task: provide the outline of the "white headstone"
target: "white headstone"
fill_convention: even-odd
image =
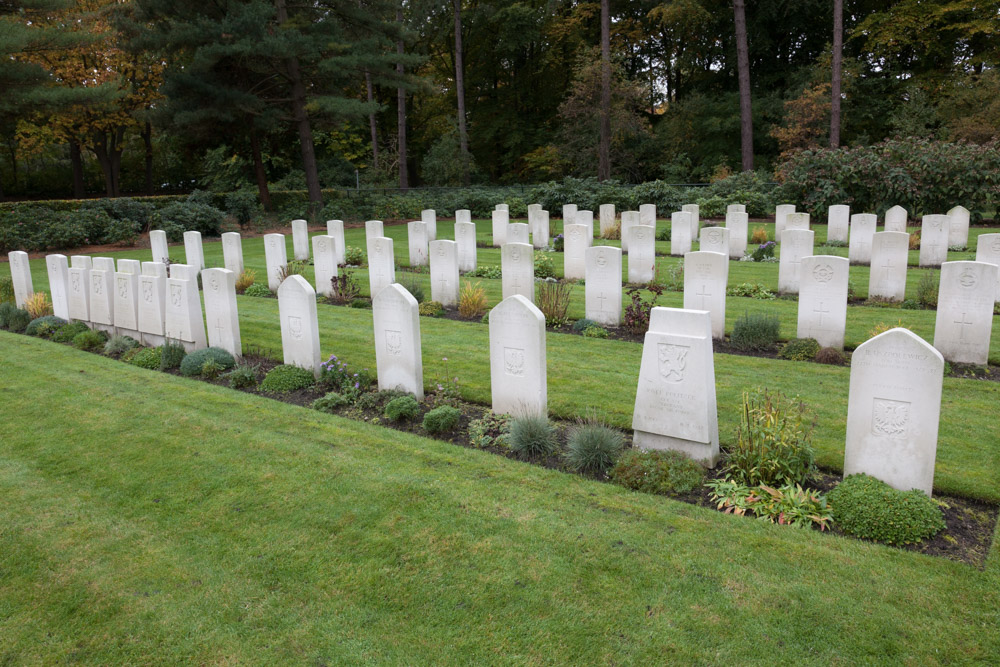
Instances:
[[[949,210],[947,214],[950,219],[948,239],[948,243],[949,247],[960,247],[964,248],[968,246],[968,241],[970,221],[970,211],[963,206],[956,206]]]
[[[202,274],[206,321],[208,332],[208,342],[210,346],[226,350],[235,357],[241,357],[242,351],[235,285],[237,275],[230,270],[219,268],[205,269]]]
[[[431,300],[436,301],[447,307],[453,307],[457,305],[459,296],[459,285],[458,250],[456,242],[448,240],[438,240],[430,243],[430,266]]]
[[[297,366],[309,370],[318,375],[321,361],[316,298],[316,293],[306,280],[300,275],[291,275],[278,288],[278,301],[284,364]]]
[[[419,221],[412,221],[407,224],[409,259],[409,263],[411,267],[422,266],[426,266],[428,262],[427,256],[429,245],[426,223]]]
[[[847,205],[831,205],[828,209],[828,221],[827,240],[843,243],[847,243],[849,236],[850,214],[850,207]]]
[[[543,248],[549,245],[549,212],[544,210],[539,210],[534,213],[534,221],[530,223],[530,215],[529,218],[529,224],[531,228],[532,242],[535,248]]]
[[[130,259],[118,259],[118,270],[119,272],[135,274],[137,275],[141,273],[141,264],[140,260]]]
[[[427,225],[428,242],[436,241],[436,211],[431,209],[426,209],[421,212],[421,221]]]
[[[269,290],[276,292],[282,281],[282,276],[287,266],[287,252],[284,234],[268,234],[264,236],[266,270]]]
[[[949,228],[951,218],[947,215],[926,215],[922,217],[919,256],[919,267],[926,267],[941,266],[947,259]]]
[[[192,267],[188,265],[174,263],[169,266],[169,278],[173,278],[183,280],[189,280],[193,282],[197,285],[198,272]],[[96,259],[95,262],[95,269],[96,265]]]
[[[499,247],[507,242],[507,234],[509,222],[509,212],[505,209],[497,209],[492,212],[492,241],[494,246]]]
[[[23,251],[13,251],[8,254],[9,260],[9,266],[13,283],[16,307],[20,308],[24,308],[25,302],[30,295],[34,293],[30,269],[29,259],[27,253]]]
[[[67,257],[61,254],[46,255],[46,262],[53,312],[55,316],[68,321],[69,317],[68,285],[69,277],[68,271],[69,267]]]
[[[119,271],[114,274],[114,322],[117,334],[129,336],[137,340],[141,337],[138,326],[139,278],[138,272],[127,271]]]
[[[456,223],[467,223],[471,224],[472,220],[471,215],[471,211],[467,209],[460,209],[455,211],[455,217]]]
[[[690,213],[691,216],[689,220],[690,232],[690,239],[692,240],[699,238],[700,222],[700,207],[696,204],[687,204],[682,206],[681,211]]]
[[[114,259],[109,257],[95,257],[92,261],[92,269],[106,271],[113,273],[116,269]],[[197,270],[194,270],[193,275],[197,275]]]
[[[564,230],[567,225],[576,224],[576,215],[579,207],[575,204],[564,204],[562,207],[562,217]]]
[[[149,236],[152,254],[152,261],[156,262],[165,263],[169,260],[169,256],[168,243],[165,230],[151,230]]]
[[[295,260],[309,260],[309,243],[308,224],[306,220],[302,219],[291,220],[292,235],[293,239],[293,256]]]
[[[584,225],[588,228],[591,239],[595,238],[594,219],[593,211],[587,210],[578,210],[576,214],[576,224]]]
[[[328,296],[333,292],[332,279],[338,276],[337,253],[336,239],[329,235],[316,235],[312,239],[315,278],[316,282],[316,292],[321,295]]]
[[[383,221],[374,220],[370,220],[365,222],[366,236],[366,240],[370,240],[374,238],[384,237]]]
[[[633,227],[640,224],[640,215],[638,211],[622,211],[621,216],[620,236],[622,251],[628,252],[628,241],[630,237],[629,231]]]
[[[454,232],[455,240],[457,244],[458,262],[458,266],[460,273],[464,273],[475,271],[477,266],[476,229],[475,224],[470,222],[456,222]]]
[[[879,298],[891,301],[903,301],[905,297],[907,265],[909,245],[909,236],[906,232],[886,231],[874,233],[868,293],[869,298]]]
[[[605,326],[620,326],[622,303],[622,253],[619,247],[608,246],[588,247],[585,254],[586,272],[585,295],[585,317]]]
[[[861,344],[852,354],[844,466],[844,476],[864,472],[900,490],[918,489],[931,496],[934,473],[943,381],[944,361],[940,353],[915,334],[905,328],[893,328]]]
[[[798,307],[797,338],[813,338],[823,347],[843,348],[846,320],[849,268],[849,263],[846,258],[826,255],[816,255],[802,259],[801,263]]]
[[[346,264],[346,250],[343,221],[341,220],[327,220],[327,235],[333,237],[335,245],[337,266],[342,266]]]
[[[870,264],[873,237],[877,229],[877,215],[862,213],[851,215],[850,231],[848,257],[851,264]]]
[[[370,294],[373,299],[384,287],[395,282],[395,262],[393,244],[393,239],[386,237],[370,237],[367,244],[368,256],[368,265],[370,288]]]
[[[727,206],[727,219],[730,214],[735,213],[746,213],[746,208],[744,204],[731,204]]]
[[[730,258],[739,259],[746,253],[748,244],[748,215],[744,212],[735,211],[727,213],[726,222],[726,227],[729,231],[729,238]]]
[[[200,271],[205,268],[205,264],[201,232],[195,231],[187,231],[183,234],[185,253],[185,263],[190,266],[194,267],[196,271]]]
[[[507,243],[501,249],[502,295],[504,299],[517,294],[521,295],[533,303],[535,295],[533,248],[529,243]]]
[[[791,229],[804,230],[810,229],[810,214],[803,212],[792,212],[785,215],[785,224],[783,232]]]
[[[719,460],[718,418],[716,401],[711,316],[705,311],[655,307],[651,313],[649,330],[645,335],[633,419],[633,444],[640,449],[678,450],[712,468]]]
[[[226,232],[221,235],[222,246],[224,261],[224,266],[227,270],[232,271],[237,277],[244,272],[244,265],[241,235],[237,232]]]
[[[685,310],[709,311],[711,318],[711,333],[714,338],[724,339],[725,325],[726,291],[728,272],[728,256],[721,253],[700,251],[686,253],[684,261],[684,295],[683,302]]]
[[[700,229],[699,250],[706,251],[719,252],[724,254],[728,257],[731,256],[730,249],[731,238],[729,229],[722,227],[711,226]]]
[[[635,225],[630,228],[628,234],[628,283],[650,283],[655,278],[655,228],[647,225]]]
[[[670,254],[676,256],[681,256],[691,251],[692,243],[692,238],[690,234],[691,226],[691,213],[684,211],[672,213],[671,228],[671,245]]]
[[[424,399],[419,314],[419,304],[413,296],[399,284],[392,284],[378,294],[373,301],[373,315],[378,386],[380,390],[396,390],[413,394],[419,401]]]
[[[547,416],[547,406],[545,318],[541,311],[522,295],[514,295],[505,299],[490,311],[489,318],[490,354],[492,410],[497,413],[519,416],[536,415]]]
[[[100,269],[95,267],[90,273],[90,315],[92,324],[95,328],[112,333],[114,325],[114,270]]]
[[[787,214],[795,212],[795,205],[791,204],[781,204],[776,206],[775,211],[775,241],[779,243],[781,242],[781,234],[785,227]]]
[[[653,204],[643,204],[639,206],[639,224],[654,227],[656,226],[656,206]]]
[[[499,203],[495,205],[495,210],[499,210],[506,211],[509,213],[509,205],[505,203]]]
[[[571,280],[580,280],[585,278],[586,272],[585,256],[586,250],[591,244],[592,239],[591,232],[586,225],[576,224],[571,224],[564,227],[564,278]]]
[[[988,362],[993,313],[999,269],[996,265],[971,261],[955,261],[942,264],[935,326],[934,347],[950,362],[984,365]]]
[[[143,262],[141,269],[141,274],[138,279],[139,285],[138,316],[138,326],[141,337],[141,342],[146,345],[155,346],[162,345],[165,341],[165,312],[167,269],[165,264],[161,262]]]
[[[884,218],[884,230],[887,232],[906,232],[907,222],[907,210],[901,206],[896,205],[886,211]]]
[[[996,233],[978,235],[976,261],[992,264],[1000,266],[1000,234]],[[998,281],[995,300],[1000,303],[1000,281]]]
[[[783,233],[783,241],[780,246],[778,286],[779,292],[790,294],[798,294],[799,288],[801,263],[804,258],[814,254],[814,232],[810,230],[792,229],[786,227]]]
[[[603,237],[607,235],[615,226],[616,222],[616,215],[615,206],[612,204],[601,204],[599,208],[600,226],[600,235]]]
[[[68,271],[68,301],[69,319],[89,323],[90,319],[90,296],[91,282],[90,277],[92,265],[91,258],[86,256],[72,256],[71,265]]]
[[[165,324],[165,339],[181,342],[188,352],[207,347],[201,300],[196,281],[192,279],[183,279],[175,276],[176,265],[171,265],[171,277],[166,279]],[[195,267],[190,267],[191,271],[196,274]]]
[[[530,234],[529,225],[525,223],[510,223],[507,227],[507,234],[506,243],[525,243],[530,244]]]

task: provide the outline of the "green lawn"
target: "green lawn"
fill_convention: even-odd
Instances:
[[[361,664],[776,664],[988,664],[1000,661],[1000,562],[995,542],[984,571],[948,560],[730,516],[478,452],[130,366],[37,339],[0,332],[0,494],[0,664]],[[325,323],[343,311],[326,308]]]

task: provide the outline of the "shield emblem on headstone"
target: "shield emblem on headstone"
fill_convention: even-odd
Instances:
[[[98,295],[102,295],[102,283],[100,275],[94,275],[92,283],[93,285],[93,290],[94,294]]]
[[[525,357],[523,349],[515,348],[504,348],[504,370],[507,375],[520,376],[524,376],[524,367]]]
[[[289,333],[296,339],[301,339],[303,331],[302,322],[301,318],[296,316],[288,316],[288,323]]]
[[[151,281],[146,281],[141,284],[142,295],[145,302],[152,302],[153,286]]]
[[[665,343],[658,343],[658,367],[661,377],[666,381],[672,383],[678,383],[684,380],[686,368],[686,360],[689,350],[689,346],[685,346]]]
[[[80,275],[75,273],[71,275],[71,287],[74,292],[80,292]]]
[[[179,307],[181,303],[182,297],[182,285],[173,284],[171,285],[170,294],[171,302],[174,307]]]
[[[387,351],[393,355],[400,355],[402,344],[400,331],[387,330],[385,339]]]
[[[118,280],[118,291],[120,298],[125,299],[128,295],[128,282],[126,278],[120,277]]]

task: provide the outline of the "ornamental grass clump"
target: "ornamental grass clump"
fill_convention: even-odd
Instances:
[[[624,437],[622,433],[595,420],[591,419],[569,428],[565,457],[568,467],[574,471],[598,475],[603,475],[613,466],[618,459],[624,446]]]
[[[530,415],[514,418],[510,423],[510,429],[509,446],[512,452],[522,457],[546,457],[554,454],[558,447],[555,428],[545,416]]]
[[[237,294],[243,294],[249,287],[255,283],[256,273],[253,269],[246,268],[242,271],[236,279],[235,284],[235,290]]]
[[[736,320],[730,339],[731,346],[742,351],[760,351],[772,349],[776,344],[780,335],[780,321],[777,316],[766,313],[746,313]]]
[[[567,314],[572,292],[572,285],[565,282],[543,282],[538,284],[537,293],[537,305],[545,317],[546,325],[552,327],[560,327],[568,321]]]
[[[474,284],[466,281],[461,289],[459,297],[458,310],[459,314],[464,317],[477,318],[481,318],[486,311],[488,303],[487,302],[486,292],[479,280]]]
[[[110,356],[119,357],[140,345],[138,341],[128,336],[122,335],[114,335],[104,344],[104,354]]]
[[[160,370],[164,371],[179,368],[187,352],[182,343],[167,341],[161,348],[161,363]]]
[[[877,479],[865,474],[855,474],[847,477],[827,495],[836,522],[844,532],[857,537],[893,545],[903,545],[917,543],[935,535],[946,527],[942,512],[935,501],[919,490],[900,491]]]
[[[804,483],[815,472],[814,451],[811,445],[812,416],[801,401],[789,399],[780,393],[758,388],[753,392],[743,392],[741,420],[736,433],[736,441],[728,451],[724,470],[727,476],[738,484],[754,487],[762,484],[774,487]]]
[[[24,309],[27,310],[32,319],[40,318],[44,316],[53,315],[53,307],[47,293],[43,292],[36,292],[27,297],[24,304]]]

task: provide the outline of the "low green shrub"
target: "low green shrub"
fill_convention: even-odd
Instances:
[[[309,388],[316,382],[313,373],[305,369],[291,365],[280,365],[271,369],[266,375],[260,385],[260,391],[271,393],[286,393]]]
[[[74,337],[79,334],[89,330],[89,328],[84,322],[76,321],[67,324],[61,327],[52,334],[51,338],[54,342],[65,343],[71,343]]]
[[[15,303],[15,295],[12,278],[8,276],[0,277],[0,304],[8,303],[13,304]]]
[[[844,532],[858,537],[892,545],[902,545],[916,543],[933,536],[945,528],[943,514],[935,502],[920,490],[900,491],[879,480],[864,474],[855,474],[847,477],[827,495],[836,522]]]
[[[602,327],[594,325],[586,328],[581,332],[584,337],[594,338],[607,339],[609,334],[607,330]]]
[[[628,449],[620,456],[610,472],[611,481],[627,488],[648,493],[670,496],[677,496],[689,494],[701,486],[707,474],[704,467],[681,452],[670,450],[652,450]]]
[[[419,415],[420,411],[420,403],[411,395],[396,397],[386,404],[384,411],[385,418],[392,422],[403,421],[411,421]]]
[[[128,361],[129,364],[150,370],[159,370],[161,362],[162,347],[154,347],[152,348],[143,348],[137,351]]]
[[[269,286],[259,283],[253,283],[244,291],[244,295],[252,297],[268,297],[272,296],[272,293],[268,287]]]
[[[352,300],[347,306],[351,308],[362,309],[368,309],[372,308],[372,302],[368,299],[359,297]]]
[[[230,388],[237,389],[249,389],[257,386],[257,380],[256,376],[259,366],[240,363],[235,366],[232,370],[223,376],[228,379]]]
[[[777,316],[766,313],[746,313],[737,319],[734,325],[730,340],[731,345],[735,348],[742,351],[759,351],[772,349],[777,343],[780,336],[780,321]]]
[[[488,412],[481,418],[470,422],[468,432],[471,445],[477,448],[484,449],[495,446],[507,449],[509,445],[510,429],[510,415]]]
[[[785,344],[779,351],[778,356],[783,359],[797,361],[806,361],[813,360],[820,349],[819,343],[814,338],[804,338],[800,339],[795,339]]]
[[[438,434],[448,432],[454,429],[458,424],[462,413],[458,409],[451,406],[444,405],[435,408],[427,412],[424,416],[422,425],[425,431],[430,434]]]
[[[832,347],[826,347],[819,350],[814,358],[816,362],[831,365],[843,365],[847,362],[845,356],[842,351]]]
[[[335,412],[336,409],[350,404],[350,401],[342,395],[336,392],[329,392],[324,396],[312,402],[311,407],[312,409],[331,414]]]
[[[745,485],[726,479],[709,481],[706,485],[711,491],[710,498],[717,503],[717,509],[740,516],[751,513],[760,519],[779,524],[805,528],[815,526],[825,531],[834,518],[828,506],[826,498],[816,491],[803,489],[800,485],[786,485],[776,488],[761,484],[756,486]]]
[[[534,276],[540,278],[555,278],[555,273],[554,263],[551,256],[546,253],[535,253],[534,258]]]
[[[741,420],[736,433],[736,442],[728,449],[724,470],[731,479],[738,484],[754,487],[762,484],[774,487],[792,484],[802,484],[815,472],[814,451],[811,445],[812,416],[800,401],[789,399],[780,393],[758,388],[752,392],[743,392],[742,399]]]
[[[433,317],[440,315],[445,311],[441,303],[436,301],[427,301],[419,304],[418,309],[420,315]]]
[[[198,231],[204,236],[220,236],[225,219],[224,212],[197,199],[191,200],[186,201],[180,201],[169,204],[160,209],[154,216],[154,224],[165,231],[170,241],[182,241],[184,231]]]
[[[72,341],[73,346],[79,349],[90,351],[101,349],[104,345],[108,338],[107,334],[102,331],[92,330],[87,330],[76,335]]]
[[[186,355],[186,351],[182,343],[167,341],[161,348],[161,363],[160,370],[164,371],[179,368]]]
[[[938,300],[939,278],[937,273],[926,272],[921,278],[917,287],[917,300],[924,308],[936,308]]]
[[[600,475],[605,474],[617,461],[624,446],[624,435],[619,431],[594,421],[589,421],[571,427],[568,432],[565,458],[569,468],[575,471]]]
[[[24,332],[32,320],[31,314],[26,309],[16,309],[8,315],[6,323],[8,329],[13,332],[18,333]]]
[[[530,415],[511,419],[510,426],[509,448],[516,454],[523,457],[545,457],[555,453],[558,447],[555,428],[545,416]]]
[[[727,288],[727,296],[742,297],[763,300],[774,300],[777,295],[761,283],[741,283]]]
[[[593,320],[585,318],[582,318],[575,321],[572,326],[572,331],[577,333],[581,333],[589,327],[594,326],[599,326],[597,322]]]
[[[0,304],[0,328],[7,328],[9,319],[13,313],[18,310],[16,306],[13,302],[4,302]]]
[[[104,355],[119,357],[127,352],[141,345],[138,341],[128,336],[122,335],[114,335],[105,343],[104,350]]]
[[[24,333],[31,336],[36,336],[47,337],[67,324],[67,321],[53,315],[46,315],[31,320],[25,328]]]
[[[203,367],[207,361],[212,360],[218,365],[218,369],[209,368],[209,372],[219,371],[215,375],[233,368],[236,363],[234,357],[226,350],[214,346],[193,351],[186,355],[181,362],[179,367],[182,374],[191,377],[203,374]]]
[[[366,257],[365,252],[359,248],[351,246],[346,246],[345,251],[345,265],[360,266],[364,265]]]
[[[473,271],[465,275],[468,277],[477,277],[491,279],[502,279],[502,271],[500,266],[492,266],[480,265]]]
[[[211,358],[204,361],[199,372],[200,377],[211,380],[213,380],[217,378],[226,370],[224,366],[214,359]]]

